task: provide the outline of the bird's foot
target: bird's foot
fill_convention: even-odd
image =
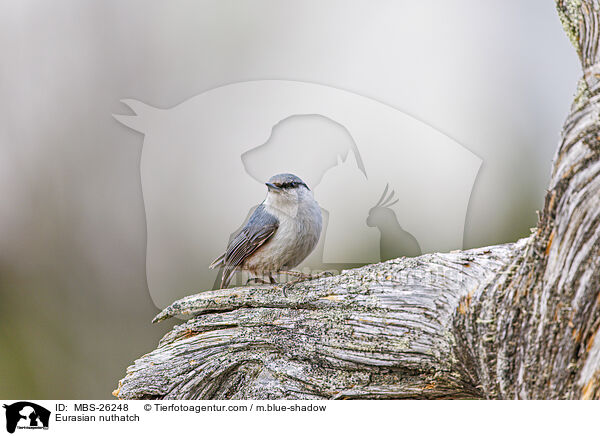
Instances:
[[[314,274],[306,274],[301,272],[295,271],[280,271],[279,273],[297,277],[293,279],[284,283],[282,288],[283,290],[284,296],[286,296],[286,289],[288,289],[299,283],[310,280],[333,276],[334,274],[328,271],[324,271],[320,273]]]
[[[334,273],[329,271],[325,271],[315,274],[306,274],[301,272],[295,271],[280,271],[280,274],[284,274],[296,277],[293,281],[299,282],[309,280],[317,279],[325,277],[329,277],[334,275]]]
[[[267,284],[270,282],[268,282],[262,278],[258,277],[252,277],[247,280],[245,285],[248,286],[254,284]]]

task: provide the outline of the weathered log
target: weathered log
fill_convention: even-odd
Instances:
[[[193,315],[191,319],[177,326],[162,339],[157,349],[141,357],[129,369],[114,394],[123,399],[146,398],[232,399],[301,398],[600,398],[600,285],[600,69],[598,47],[600,8],[597,0],[557,0],[560,19],[581,60],[583,73],[573,105],[563,129],[543,210],[533,235],[515,243],[465,251],[394,260],[347,271],[340,275],[296,284],[283,295],[279,285],[219,290],[196,294],[172,304],[157,316],[156,321],[177,315]]]

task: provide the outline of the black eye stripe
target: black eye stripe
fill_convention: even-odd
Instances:
[[[300,186],[303,186],[309,189],[307,185],[305,183],[301,182],[286,182],[282,183],[275,183],[276,186],[282,189],[286,189],[293,188]]]

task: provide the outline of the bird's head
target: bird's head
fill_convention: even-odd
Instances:
[[[272,176],[265,184],[268,188],[269,194],[282,195],[297,195],[297,193],[310,190],[306,184],[296,175],[288,173],[283,173]]]
[[[297,205],[308,197],[312,199],[312,193],[304,181],[295,175],[288,173],[283,173],[272,176],[266,183],[268,190],[266,203],[275,207],[284,207],[288,205]]]

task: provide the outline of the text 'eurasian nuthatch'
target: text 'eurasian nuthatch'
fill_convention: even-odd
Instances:
[[[286,272],[300,264],[313,250],[317,244],[322,228],[322,218],[321,209],[315,200],[312,192],[300,178],[292,174],[285,173],[275,175],[266,183],[268,190],[266,198],[256,209],[242,229],[230,242],[225,252],[211,264],[209,268],[224,267],[221,287],[226,287],[237,270],[245,270],[256,276],[267,276],[274,284],[273,273]]]

